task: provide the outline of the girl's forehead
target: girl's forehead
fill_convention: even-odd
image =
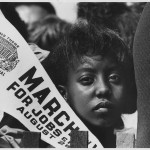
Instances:
[[[114,64],[115,62],[115,65],[117,61],[112,57],[110,56],[105,56],[98,55],[94,56],[83,56],[80,60],[79,62],[82,64],[92,64],[90,65],[97,63],[104,62],[109,63],[113,63]]]
[[[74,69],[76,70],[84,68],[93,68],[98,67],[109,68],[118,67],[119,65],[117,63],[113,58],[109,56],[105,57],[101,56],[85,56],[81,58],[81,60],[75,62],[74,65]]]

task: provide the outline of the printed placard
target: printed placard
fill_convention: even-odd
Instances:
[[[36,57],[26,42],[20,34],[6,19],[0,11],[0,21],[1,19],[0,28],[0,92],[0,104],[0,110],[4,111],[10,114],[17,119],[23,124],[31,131],[41,132],[41,139],[57,148],[69,147],[70,141],[70,133],[72,129],[80,130],[85,131],[89,131],[89,139],[88,148],[92,148],[96,147],[98,148],[102,148],[101,144],[98,140],[87,128],[82,122],[76,115],[60,94],[53,83]]]

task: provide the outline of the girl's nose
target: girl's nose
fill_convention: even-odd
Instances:
[[[103,80],[102,80],[98,82],[97,81],[96,92],[96,96],[99,98],[104,97],[108,97],[110,95],[111,91],[109,86],[108,83]]]

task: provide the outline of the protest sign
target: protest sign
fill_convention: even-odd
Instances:
[[[97,139],[87,128],[82,122],[76,115],[63,98],[58,91],[55,86],[34,54],[27,43],[19,33],[5,18],[1,12],[0,14],[0,21],[1,19],[0,28],[0,110],[4,111],[10,114],[17,119],[31,131],[41,132],[41,139],[52,145],[57,148],[69,147],[70,139],[70,134],[71,130],[75,129],[76,130],[89,131],[89,140],[88,147],[91,148],[95,147],[102,148],[101,143]]]

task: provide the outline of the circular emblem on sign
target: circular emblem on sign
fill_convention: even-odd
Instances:
[[[0,38],[0,68],[5,71],[9,72],[13,70],[16,66],[19,61],[18,59],[17,48],[15,46],[5,39],[1,37]]]

